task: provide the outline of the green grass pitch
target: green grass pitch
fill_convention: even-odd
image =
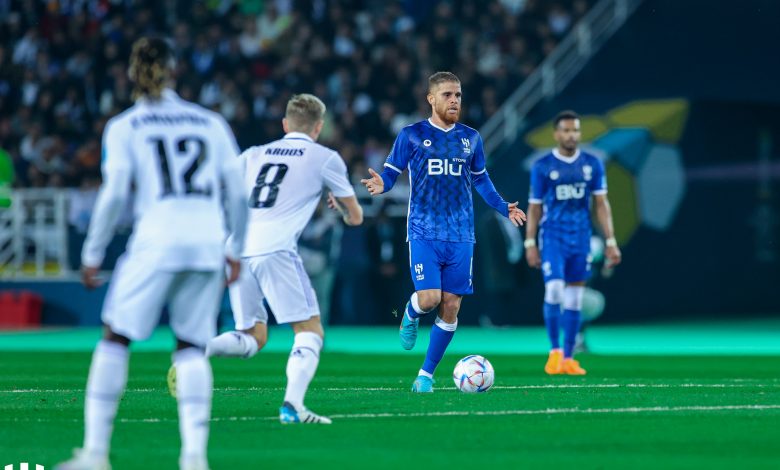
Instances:
[[[312,410],[334,418],[331,426],[282,426],[276,417],[283,394],[286,353],[264,352],[250,360],[213,359],[215,386],[209,454],[212,469],[255,468],[369,468],[373,469],[448,468],[575,468],[579,469],[692,468],[723,469],[746,468],[780,469],[780,381],[776,356],[624,356],[582,355],[582,363],[590,371],[586,377],[546,377],[542,371],[545,355],[486,354],[496,369],[496,386],[485,394],[464,394],[455,389],[449,374],[460,354],[446,355],[437,373],[436,393],[416,396],[408,391],[423,355],[422,349],[411,355],[376,354],[366,355],[325,352],[305,402]],[[70,448],[82,445],[84,388],[90,356],[88,352],[4,352],[0,352],[0,465],[23,462],[44,464],[46,468],[70,456]],[[165,379],[171,355],[160,352],[135,352],[131,357],[129,387],[121,403],[114,434],[111,456],[114,469],[176,468],[179,446],[175,401],[167,394]]]

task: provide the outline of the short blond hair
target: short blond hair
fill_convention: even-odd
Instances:
[[[318,122],[324,120],[326,109],[325,104],[317,97],[311,94],[298,94],[292,96],[287,104],[285,117],[291,130],[300,131],[307,133],[312,131]]]

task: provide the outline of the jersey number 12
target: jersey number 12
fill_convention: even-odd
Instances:
[[[199,187],[193,184],[192,180],[195,174],[207,158],[206,144],[200,137],[188,136],[177,139],[174,145],[177,156],[187,156],[191,151],[194,144],[196,156],[182,176],[184,191],[185,196],[198,195],[211,196],[212,192],[211,184],[204,187]],[[162,175],[162,193],[161,197],[165,197],[173,195],[174,191],[169,162],[164,138],[159,137],[149,138],[151,143],[155,146],[156,153],[158,158]]]
[[[256,179],[256,182],[248,201],[250,208],[268,208],[273,207],[278,196],[279,186],[283,180],[289,168],[287,164],[282,164],[266,163],[261,167]],[[273,167],[277,168],[275,175],[270,181],[267,181],[268,174]],[[263,188],[269,188],[263,195]]]

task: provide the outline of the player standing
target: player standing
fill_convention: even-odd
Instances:
[[[239,277],[239,255],[243,244],[247,216],[236,142],[225,120],[217,114],[181,99],[167,86],[173,68],[172,53],[165,41],[158,38],[141,38],[133,45],[128,73],[136,88],[136,104],[107,123],[103,137],[103,182],[82,254],[82,277],[86,288],[98,286],[98,271],[119,216],[134,184],[135,227],[126,252],[117,264],[101,315],[106,330],[93,355],[86,391],[84,448],[75,451],[74,458],[55,467],[63,470],[110,469],[108,457],[111,435],[118,404],[126,386],[130,341],[147,339],[157,324],[164,304],[169,306],[171,327],[178,341],[173,359],[178,372],[177,396],[182,448],[179,462],[182,469],[205,469],[213,381],[211,368],[204,354],[206,344],[215,334],[216,319],[225,281],[224,267],[226,258],[230,267],[229,282]],[[226,247],[221,187],[226,187],[229,226],[235,236]]]
[[[311,412],[304,405],[304,395],[317,369],[324,336],[317,300],[297,251],[297,240],[321,199],[323,184],[331,190],[328,198],[329,206],[340,211],[346,225],[361,225],[364,216],[347,176],[347,167],[338,152],[316,143],[323,126],[326,108],[320,99],[310,94],[300,94],[292,97],[288,102],[282,125],[286,134],[282,139],[246,150],[241,156],[245,169],[244,183],[251,193],[249,197],[250,216],[247,241],[242,257],[247,268],[229,291],[237,331],[226,332],[209,342],[207,354],[215,356],[252,357],[266,344],[268,315],[262,300],[267,301],[278,323],[290,323],[295,335],[286,370],[288,380],[280,416],[281,423],[331,423],[330,419]]]
[[[525,244],[527,261],[530,267],[541,268],[545,283],[544,319],[552,347],[544,370],[549,374],[585,375],[585,371],[573,357],[576,337],[579,328],[585,283],[590,274],[590,259],[591,221],[590,216],[591,196],[595,203],[597,218],[605,238],[607,266],[616,266],[621,260],[621,253],[615,240],[611,211],[607,195],[606,176],[602,162],[594,156],[577,149],[581,137],[579,116],[572,111],[563,111],[554,118],[554,136],[558,147],[534,163],[532,171]],[[563,351],[559,345],[561,325],[564,332]],[[537,229],[539,233],[539,241],[537,249]]]
[[[519,226],[527,218],[515,203],[507,203],[497,192],[487,173],[482,140],[478,131],[459,123],[462,96],[460,80],[451,72],[438,72],[429,77],[427,99],[432,108],[431,117],[401,130],[387,159],[381,175],[370,169],[371,178],[362,180],[371,195],[378,195],[390,190],[404,169],[408,169],[411,186],[407,233],[410,255],[410,269],[415,290],[406,306],[400,328],[400,339],[403,349],[410,350],[415,345],[420,317],[441,306],[430,335],[430,341],[425,360],[412,387],[412,392],[433,392],[433,374],[456,330],[458,313],[463,295],[472,293],[473,246],[475,242],[472,185],[490,206]]]

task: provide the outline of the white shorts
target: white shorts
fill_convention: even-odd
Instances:
[[[268,313],[263,304],[264,298],[270,307],[277,322],[281,324],[304,321],[321,314],[315,294],[298,253],[290,251],[279,251],[265,255],[242,258],[242,268],[239,280],[229,287],[230,301],[237,329],[244,330],[251,328],[257,323],[268,323]]]
[[[162,309],[167,303],[169,310],[171,328],[178,339],[200,347],[205,347],[207,342],[216,335],[216,326],[219,307],[224,290],[224,275],[223,271],[181,271],[175,272],[157,271],[140,257],[122,256],[117,264],[103,307],[102,320],[113,332],[135,341],[147,339],[159,322]]]

